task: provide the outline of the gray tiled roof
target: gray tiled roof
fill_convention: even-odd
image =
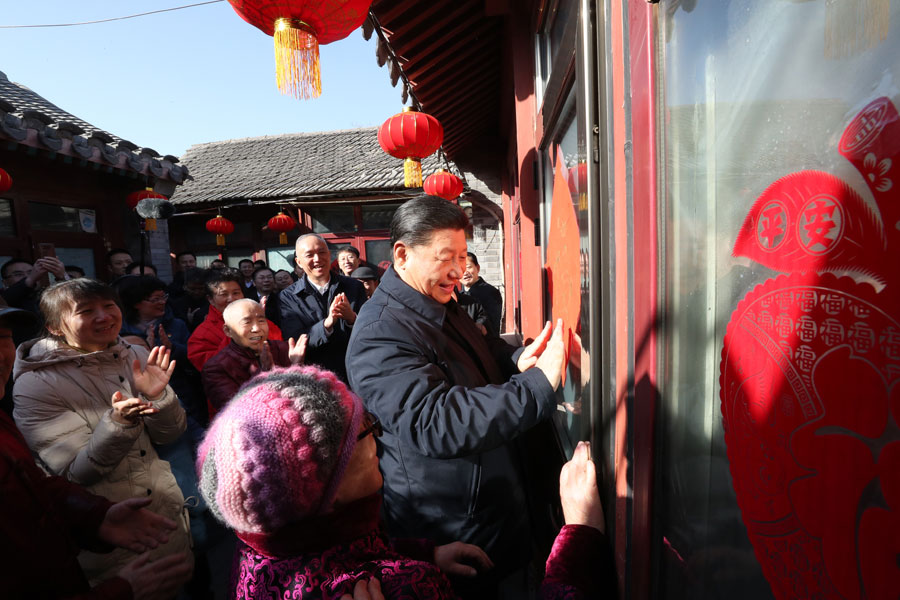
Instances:
[[[76,157],[125,170],[134,171],[161,179],[169,179],[177,184],[189,177],[187,169],[178,163],[178,158],[168,155],[162,157],[153,149],[143,148],[103,130],[67,112],[22,84],[11,82],[4,72],[0,71],[0,139],[7,139],[21,144]]]
[[[319,196],[352,196],[403,191],[403,161],[386,154],[377,143],[377,127],[315,133],[298,133],[221,141],[191,146],[181,160],[190,169],[192,180],[179,187],[171,199],[174,204],[216,203],[245,200],[290,199]],[[436,154],[423,160],[423,173],[425,177],[439,168]]]

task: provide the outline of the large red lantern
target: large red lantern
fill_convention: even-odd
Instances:
[[[415,111],[406,106],[403,111],[386,120],[378,130],[378,140],[383,150],[394,157],[404,159],[404,186],[410,188],[422,186],[421,159],[433,153],[441,146],[443,139],[443,129],[437,119],[425,113]]]
[[[279,232],[279,243],[285,246],[288,242],[287,232],[292,230],[296,227],[296,223],[293,218],[281,211],[278,214],[269,219],[267,225],[270,230]]]
[[[4,169],[0,168],[0,193],[4,193],[8,191],[12,186],[12,178]]]
[[[319,64],[319,44],[326,44],[345,38],[365,21],[372,0],[343,0],[339,2],[318,0],[228,0],[233,8],[241,18],[275,39],[276,77],[279,90],[296,98],[315,98],[321,96],[321,80]]]
[[[423,187],[425,193],[433,196],[437,196],[449,201],[455,200],[462,194],[464,187],[462,180],[454,174],[444,170],[440,170],[425,179]]]
[[[131,209],[135,209],[141,200],[149,198],[155,198],[168,199],[164,195],[154,192],[152,188],[148,187],[143,190],[132,192],[126,198],[127,203]]]
[[[225,246],[225,235],[230,234],[234,231],[234,226],[232,222],[220,214],[219,213],[216,217],[207,221],[206,226],[207,231],[216,234],[216,244],[219,246]]]

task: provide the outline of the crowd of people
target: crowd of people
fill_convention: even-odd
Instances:
[[[566,365],[562,323],[550,324],[527,346],[515,348],[500,338],[502,303],[498,290],[481,279],[477,257],[466,249],[467,218],[458,205],[423,195],[403,204],[391,224],[392,262],[373,265],[361,260],[357,248],[343,246],[334,259],[325,238],[307,233],[296,239],[293,271],[273,270],[262,261],[242,259],[235,270],[219,259],[202,269],[191,251],[175,255],[176,274],[169,285],[123,248],[108,252],[106,282],[84,277],[84,271],[50,256],[31,262],[14,258],[0,267],[0,400],[0,488],[5,504],[0,529],[17,550],[0,568],[13,598],[209,598],[217,580],[227,577],[230,598],[600,598],[616,593],[591,448],[582,442],[559,475],[561,506],[565,521],[542,568],[535,570],[531,530],[538,515],[527,503],[530,470],[523,438],[557,411],[557,390]],[[209,549],[216,543],[233,544],[234,560],[218,566]]]

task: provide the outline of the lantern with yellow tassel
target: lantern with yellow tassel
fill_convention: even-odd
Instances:
[[[364,22],[372,0],[346,0],[339,2],[320,0],[228,0],[232,7],[239,16],[265,33],[275,38],[276,77],[279,90],[284,94],[304,99],[315,98],[321,96],[321,80],[319,62],[319,46],[343,39]]]
[[[287,232],[292,230],[296,227],[296,223],[293,218],[281,211],[275,216],[274,216],[269,220],[267,225],[270,230],[279,232],[279,244],[284,245],[288,244]]]
[[[219,246],[225,246],[225,235],[232,233],[234,230],[234,226],[232,222],[219,213],[216,217],[207,221],[206,226],[207,231],[216,234],[216,244]]]
[[[126,197],[126,201],[131,209],[135,209],[140,201],[149,198],[159,198],[164,200],[168,199],[165,196],[154,191],[151,187],[148,187],[143,190],[136,191],[131,193]]]
[[[394,157],[404,159],[404,184],[406,188],[422,187],[421,159],[434,153],[443,143],[443,129],[437,119],[425,113],[415,111],[409,107],[404,107],[403,112],[394,115],[383,123],[378,132],[378,141],[383,150]]]

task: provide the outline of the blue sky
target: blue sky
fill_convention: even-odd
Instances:
[[[388,72],[376,64],[374,38],[366,43],[358,29],[345,40],[321,47],[323,94],[319,99],[303,101],[280,95],[276,87],[272,39],[239,18],[226,1],[219,3],[107,23],[71,27],[0,29],[0,68],[11,80],[25,85],[63,109],[111,133],[164,154],[182,155],[190,145],[220,140],[307,131],[325,131],[378,125],[401,108],[400,89],[391,87]],[[132,0],[124,3],[94,0],[30,0],[26,2],[3,2],[0,25],[56,24],[104,19],[191,4],[199,0]]]

